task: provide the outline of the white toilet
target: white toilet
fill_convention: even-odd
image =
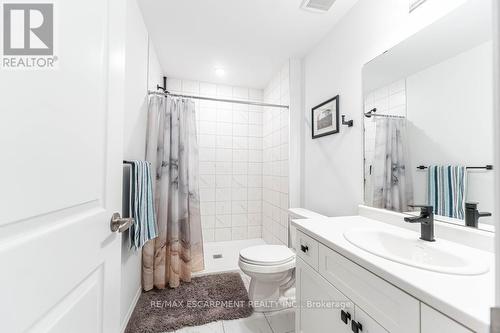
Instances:
[[[295,259],[295,253],[287,247],[283,245],[260,245],[247,248],[240,251],[239,262],[240,269],[251,278],[249,290],[249,298],[252,302],[255,310],[260,312],[277,310],[284,307],[283,302],[279,300],[289,288],[293,286],[294,279]]]
[[[262,312],[275,311],[286,307],[290,307],[295,298],[295,290],[294,286],[295,278],[295,252],[291,249],[284,245],[259,245],[246,248],[240,251],[239,260],[239,266],[242,271],[251,278],[249,290],[249,298],[256,312]],[[289,209],[290,217],[296,219],[316,218],[325,216],[309,211],[302,209]],[[295,239],[292,235],[289,239]]]

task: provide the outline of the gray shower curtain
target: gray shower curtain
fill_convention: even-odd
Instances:
[[[372,207],[383,208],[401,212],[408,210],[408,206],[413,204],[413,185],[409,167],[409,163],[406,130],[406,119],[400,118],[380,117],[376,119],[376,128],[375,151],[372,174]]]
[[[147,141],[146,148],[146,160],[150,162],[156,178],[153,182],[156,212],[159,236],[145,245],[142,254],[142,277],[143,289],[147,291],[155,288],[164,289],[167,285],[173,288],[178,287],[181,281],[190,282],[192,272],[203,270],[204,266],[203,255],[203,247],[200,212],[198,176],[198,147],[196,134],[195,113],[194,102],[187,99],[167,97],[156,95],[152,95],[149,100]]]

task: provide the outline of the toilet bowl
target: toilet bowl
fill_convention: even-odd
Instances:
[[[239,260],[239,266],[241,270],[251,278],[249,289],[249,298],[255,311],[260,312],[274,311],[293,306],[295,299],[295,252],[292,250],[296,247],[293,227],[289,226],[289,244],[292,249],[283,245],[262,245],[246,248],[240,251]],[[326,216],[301,208],[289,208],[289,215],[291,219],[311,219],[326,218]]]
[[[251,278],[249,289],[249,298],[255,311],[262,312],[274,311],[291,306],[289,300],[294,298],[294,293],[289,290],[293,288],[294,282],[295,258],[295,253],[287,247],[283,245],[260,245],[247,248],[240,251],[239,262],[240,269]]]

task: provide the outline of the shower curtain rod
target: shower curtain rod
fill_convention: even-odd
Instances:
[[[230,103],[243,104],[257,106],[284,108],[289,109],[289,106],[287,105],[274,104],[257,102],[239,100],[225,99],[207,97],[190,95],[175,94],[167,91],[163,92],[155,91],[148,91],[148,94],[159,95],[166,95],[176,97],[188,98],[195,99],[211,101],[225,102]]]
[[[376,117],[391,118],[404,119],[407,117],[395,115],[376,114],[370,114],[369,116],[365,114],[365,117],[369,118],[372,117]]]
[[[405,116],[391,115],[381,114],[377,114],[377,108],[373,108],[373,109],[365,113],[364,114],[364,115],[366,118],[377,117],[392,118],[403,119],[407,118]]]

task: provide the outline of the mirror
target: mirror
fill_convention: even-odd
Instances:
[[[493,57],[492,32],[492,1],[477,1],[471,0],[452,12],[366,64],[363,69],[364,115],[364,183],[365,205],[403,212],[419,212],[413,205],[433,205],[437,220],[493,231],[494,200],[493,131]]]

